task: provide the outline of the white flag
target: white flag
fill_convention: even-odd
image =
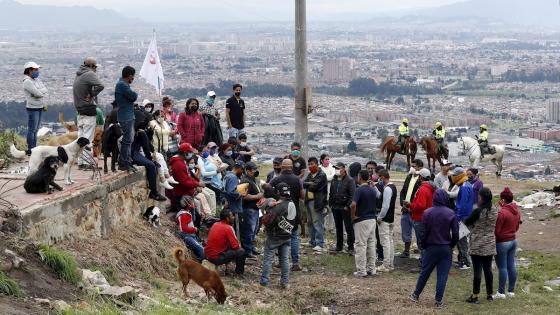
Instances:
[[[164,79],[163,72],[157,48],[156,38],[154,33],[154,36],[149,46],[144,62],[140,71],[140,76],[144,78],[148,84],[153,85],[156,89],[159,95],[164,86]]]

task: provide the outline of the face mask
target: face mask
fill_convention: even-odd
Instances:
[[[190,113],[191,112],[196,112],[198,109],[199,108],[198,105],[193,105],[189,106]]]
[[[233,94],[237,97],[238,97],[242,94],[240,92],[236,92]]]
[[[340,176],[341,174],[340,170],[336,170],[335,173],[336,176]]]
[[[216,150],[217,149],[213,148],[209,150],[209,154],[212,156],[214,156],[216,152]]]
[[[202,158],[206,159],[207,158],[209,157],[209,152],[203,152],[202,154]]]
[[[186,156],[187,160],[189,160],[193,158],[194,154],[192,153],[188,153]]]
[[[281,172],[281,168],[274,168],[274,172],[276,173],[280,173]]]
[[[309,166],[309,171],[312,173],[316,173],[318,171],[318,167],[316,166]]]
[[[164,119],[162,117],[158,117],[157,120],[157,122],[161,124],[161,122],[162,124]]]
[[[225,154],[226,156],[231,157],[233,155],[233,151],[227,151]]]
[[[213,105],[215,101],[215,100],[214,98],[211,98],[207,99],[207,104],[209,105]]]
[[[147,107],[145,108],[147,112],[152,113],[153,111],[153,107]]]
[[[190,170],[194,170],[196,166],[195,164],[189,164],[189,168]]]
[[[298,150],[294,150],[291,152],[292,156],[296,157],[300,157],[298,156],[302,153]]]
[[[35,71],[31,73],[31,77],[34,79],[38,78],[40,73],[38,72],[40,71]]]
[[[259,177],[260,174],[258,170],[254,172],[254,176],[255,178]]]
[[[324,160],[322,163],[323,167],[328,167],[330,165],[330,161],[328,160]]]
[[[409,170],[409,174],[416,174],[416,169],[413,167],[412,166]]]

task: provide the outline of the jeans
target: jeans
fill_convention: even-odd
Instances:
[[[39,127],[41,123],[41,119],[43,111],[42,107],[41,109],[33,110],[27,109],[28,119],[27,143],[28,151],[37,146],[37,134]]]
[[[411,215],[410,213],[406,213],[401,215],[401,229],[402,241],[405,243],[410,243],[412,240],[412,233],[413,225]]]
[[[237,129],[232,127],[227,129],[228,135],[230,138],[232,137],[239,138],[237,137],[241,134],[245,134],[245,133],[244,129]]]
[[[310,241],[311,245],[316,246],[324,247],[324,239],[323,216],[323,209],[315,209],[315,202],[314,200],[306,202],[307,214],[308,214],[307,223],[309,233]]]
[[[344,229],[346,229],[347,237],[347,242],[348,250],[354,250],[354,246],[355,240],[354,231],[352,223],[350,210],[340,209],[334,209],[333,207],[332,212],[334,217],[336,233],[336,250],[343,250],[344,234]]]
[[[198,261],[200,262],[205,259],[204,247],[201,246],[195,234],[190,234],[183,232],[178,233],[180,237],[184,242],[186,246],[186,247],[193,251]]]
[[[83,137],[88,139],[91,146],[95,136],[96,126],[96,116],[89,116],[79,115],[77,120],[78,126],[78,138]],[[78,165],[88,164],[82,156],[83,152],[78,159]]]
[[[422,269],[419,277],[417,281],[416,288],[414,292],[415,296],[420,296],[434,268],[437,268],[436,295],[435,297],[436,301],[441,302],[444,294],[449,272],[452,262],[452,248],[448,245],[428,245],[425,250],[425,255],[422,261]]]
[[[508,280],[508,292],[514,292],[517,276],[516,268],[515,264],[515,260],[517,245],[516,239],[511,241],[498,243],[496,245],[497,250],[497,254],[495,258],[497,267],[499,271],[499,285],[498,292],[504,294],[505,292],[505,288],[506,280]]]
[[[492,295],[493,291],[493,283],[492,264],[493,256],[482,256],[472,255],[473,271],[474,272],[473,279],[473,294],[479,295],[480,291],[481,281],[482,275],[482,271],[484,271],[484,275],[486,287],[486,291],[488,296]]]
[[[243,247],[249,255],[254,253],[254,246],[256,226],[258,225],[259,213],[259,209],[253,209],[247,208],[243,210],[242,218],[241,231],[241,243]]]
[[[134,136],[134,119],[127,121],[118,121],[122,128],[123,133],[120,152],[119,157],[119,166],[128,166],[131,162],[131,146]]]
[[[376,274],[376,240],[375,236],[376,226],[376,219],[369,219],[354,224],[354,229],[356,238],[355,249],[355,261],[357,272],[361,275],[366,275],[366,272]]]
[[[150,160],[140,153],[139,149],[133,151],[133,159],[135,164],[145,167],[146,171],[146,175],[148,182],[148,186],[151,193],[158,193],[157,186],[157,172],[155,164]]]
[[[416,243],[418,248],[420,252],[420,260],[422,260],[423,254],[423,247],[422,240],[424,233],[424,226],[423,222],[413,221],[413,225],[416,239]]]
[[[277,242],[272,241],[267,237],[264,247],[264,258],[260,283],[266,287],[269,283],[269,278],[273,263],[275,254],[277,251],[279,254],[279,258],[281,269],[281,284],[287,285],[289,281],[289,264],[288,253],[290,245],[290,240]]]
[[[217,266],[228,263],[235,260],[236,265],[235,274],[243,274],[244,270],[246,257],[246,253],[244,249],[240,248],[236,250],[228,250],[220,254],[218,258],[216,259],[207,258],[209,261]]]
[[[383,221],[378,224],[378,229],[380,238],[380,242],[383,248],[384,258],[383,265],[387,267],[394,268],[394,253],[393,230],[393,223],[388,223]]]
[[[299,263],[299,240],[298,229],[298,225],[296,224],[292,230],[291,235],[290,243],[291,251],[292,265],[298,265]]]
[[[463,264],[469,266],[471,265],[471,262],[468,253],[469,246],[468,241],[468,236],[463,237],[465,238],[460,239],[458,243],[457,242],[458,256],[458,261],[459,265]]]

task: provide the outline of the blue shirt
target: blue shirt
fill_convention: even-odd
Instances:
[[[465,181],[463,185],[460,187],[458,195],[456,201],[456,211],[457,219],[461,221],[467,219],[471,214],[473,209],[474,197],[474,192],[472,184],[468,181]]]
[[[120,123],[120,121],[129,121],[134,120],[134,102],[138,99],[138,94],[131,89],[129,84],[121,78],[117,83],[115,89],[115,99],[118,107],[117,112],[117,119]]]
[[[226,176],[224,177],[223,182],[223,191],[224,198],[228,201],[230,212],[236,213],[240,213],[243,211],[242,206],[242,199],[240,194],[237,190],[237,186],[240,182],[240,179],[232,172],[228,172]]]
[[[355,223],[371,219],[375,219],[376,215],[376,211],[377,195],[376,191],[371,187],[366,184],[364,185],[360,185],[356,190],[353,197],[353,200],[356,204],[356,212],[355,214],[357,218],[354,222]]]

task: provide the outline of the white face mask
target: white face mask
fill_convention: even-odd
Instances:
[[[341,174],[340,170],[335,170],[335,174],[336,176],[340,176]]]
[[[158,117],[157,120],[157,122],[161,124],[161,122],[162,124],[164,119],[162,117]]]

